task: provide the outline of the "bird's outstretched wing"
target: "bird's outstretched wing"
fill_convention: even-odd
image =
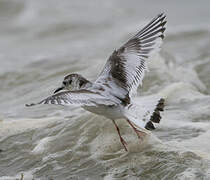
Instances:
[[[84,106],[89,106],[104,105],[108,105],[112,106],[117,104],[113,102],[96,92],[93,92],[89,90],[81,89],[83,90],[71,91],[65,91],[58,93],[55,94],[37,103],[27,104],[25,105],[27,106],[31,106],[39,104],[51,104],[64,105],[69,106],[67,105]]]
[[[96,81],[96,83],[111,84],[115,83],[118,87],[125,89],[128,94],[131,95],[136,92],[137,88],[141,83],[143,79],[146,66],[145,62],[150,56],[154,51],[158,50],[164,37],[165,26],[166,22],[166,16],[162,13],[156,17],[140,31],[126,43],[121,47],[117,50],[115,50],[109,58],[102,72]]]

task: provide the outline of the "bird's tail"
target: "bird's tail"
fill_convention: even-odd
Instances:
[[[161,118],[160,111],[163,111],[164,109],[164,104],[165,100],[162,98],[152,96],[154,97],[144,97],[138,98],[136,102],[128,105],[129,106],[126,106],[124,113],[124,115],[128,120],[132,122],[132,123],[137,129],[142,130],[154,130],[155,128],[155,124],[160,122]]]

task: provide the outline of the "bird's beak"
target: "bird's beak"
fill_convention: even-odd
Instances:
[[[64,86],[57,88],[54,92],[54,94],[64,89]]]

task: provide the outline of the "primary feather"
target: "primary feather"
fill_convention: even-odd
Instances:
[[[164,37],[165,26],[166,22],[166,16],[162,13],[157,16],[140,31],[126,43],[121,47],[117,50],[115,50],[109,58],[102,72],[96,81],[96,83],[114,83],[120,88],[124,89],[130,96],[135,93],[138,87],[142,82],[146,68],[146,61],[150,56],[153,52],[158,50],[162,41]]]

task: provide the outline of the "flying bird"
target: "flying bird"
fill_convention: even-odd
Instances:
[[[164,36],[166,22],[166,15],[162,12],[153,19],[142,29],[134,36],[118,49],[113,52],[107,61],[104,68],[96,80],[92,82],[78,74],[70,74],[65,76],[61,86],[55,90],[54,94],[39,102],[38,103],[26,104],[26,106],[31,106],[39,104],[47,104],[66,105],[64,106],[73,105],[80,106],[86,110],[96,114],[104,116],[112,120],[117,131],[121,142],[125,150],[127,151],[127,144],[121,135],[120,130],[116,122],[117,119],[124,118],[135,132],[139,138],[144,137],[148,131],[155,129],[155,123],[159,123],[161,118],[160,113],[164,108],[164,98],[154,99],[148,106],[148,102],[140,102],[140,104],[135,102],[133,97],[136,93],[138,87],[142,82],[145,72],[147,69],[146,65],[147,61],[151,55],[158,50],[159,50]]]

